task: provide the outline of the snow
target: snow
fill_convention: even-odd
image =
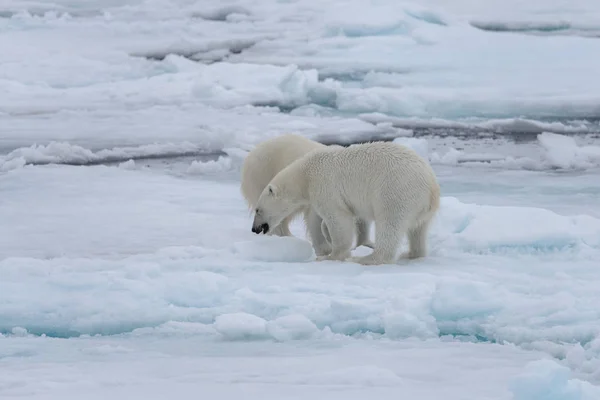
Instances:
[[[439,143],[435,143],[434,151],[428,153],[429,145],[428,140],[410,137],[394,139],[395,142],[409,146],[432,163],[436,164],[455,165],[461,163],[472,165],[484,163],[496,168],[534,170],[590,170],[597,171],[600,167],[600,146],[584,144],[588,142],[597,143],[596,138],[578,138],[547,132],[536,135],[535,147],[527,149],[527,152],[522,155],[517,155],[510,151],[492,152],[487,148],[485,154],[466,150],[457,150],[454,146],[444,149],[445,153],[440,155],[437,149],[442,147]],[[454,138],[449,139],[461,145],[474,145],[463,140]],[[500,141],[493,141],[496,148],[500,144],[507,145]]]
[[[288,262],[308,261],[312,258],[314,261],[315,255],[312,246],[305,241],[295,238],[280,238],[267,237],[256,240],[235,243],[234,247],[236,252],[246,259],[256,260],[268,262],[275,262],[279,261]]]
[[[298,399],[325,395],[329,398],[358,400],[368,395],[392,397],[401,392],[421,398],[437,398],[441,386],[449,398],[464,398],[466,388],[471,396],[510,399],[509,385],[513,376],[521,373],[523,363],[535,360],[535,355],[496,345],[481,350],[477,344],[424,342],[416,349],[413,343],[392,342],[388,343],[369,342],[367,346],[342,337],[333,342],[304,341],[265,346],[264,341],[218,341],[207,344],[202,337],[202,332],[184,324],[174,324],[159,330],[132,333],[119,337],[90,337],[65,340],[49,338],[10,338],[14,343],[12,350],[4,354],[4,360],[13,360],[11,369],[1,371],[0,384],[5,398],[32,398],[47,399],[72,398],[103,399],[107,396],[122,399],[141,397],[156,400],[172,396],[185,397],[199,393],[226,399],[251,397]],[[455,374],[458,367],[468,373]],[[412,362],[401,363],[402,358]]]
[[[199,175],[215,173],[217,172],[230,170],[232,167],[232,159],[228,157],[219,156],[218,160],[210,160],[205,162],[197,161],[193,161],[188,168],[187,171],[190,174],[199,174]]]
[[[548,161],[553,167],[566,169],[569,168],[581,168],[585,169],[595,166],[600,166],[600,146],[578,146],[573,138],[545,132],[537,137],[546,151]]]
[[[305,316],[301,314],[283,316],[269,322],[255,315],[242,312],[219,315],[215,320],[214,329],[224,338],[228,340],[246,340],[270,338],[279,341],[285,341],[307,339],[311,339],[319,330],[316,325]]]
[[[562,215],[539,207],[478,205],[460,201],[451,186],[445,188],[441,211],[432,229],[430,257],[413,263],[367,268],[354,263],[316,262],[311,245],[304,238],[300,220],[292,226],[297,238],[258,237],[250,232],[251,220],[231,171],[216,170],[211,174],[167,173],[154,166],[134,166],[131,170],[113,166],[29,166],[2,174],[1,185],[6,193],[0,211],[4,223],[0,229],[1,316],[0,327],[5,343],[13,343],[18,338],[31,340],[22,346],[38,346],[37,341],[58,338],[69,341],[84,337],[124,341],[120,346],[134,346],[138,335],[192,336],[206,345],[223,341],[263,343],[267,352],[270,343],[313,342],[323,351],[337,346],[338,341],[389,343],[408,341],[416,349],[427,343],[442,348],[448,343],[472,342],[484,347],[496,343],[515,348],[518,360],[535,351],[558,360],[575,372],[578,379],[598,380],[600,376],[597,258],[600,253],[600,218],[587,215]],[[394,386],[405,382],[377,364],[357,364],[354,371],[341,364],[329,374],[320,377],[318,382],[290,375],[288,384],[305,384]]]
[[[161,399],[175,397],[359,399],[371,396],[427,399],[600,400],[600,276],[597,263],[600,256],[600,122],[597,39],[600,35],[600,12],[596,1],[411,1],[373,0],[299,1],[111,0],[10,0],[0,3],[0,241],[0,399]],[[432,226],[427,258],[373,267],[347,262],[317,261],[300,218],[291,225],[295,237],[257,236],[251,232],[252,215],[239,191],[239,171],[245,156],[258,142],[291,131],[330,145],[384,139],[413,148],[432,165],[442,186],[441,209]],[[369,254],[362,246],[352,253]]]
[[[361,124],[362,116],[382,114],[414,124],[470,124],[494,126],[525,124],[527,129],[537,126],[553,127],[555,133],[597,131],[598,105],[596,72],[600,66],[594,40],[576,34],[547,36],[482,31],[471,24],[496,15],[500,24],[519,23],[525,19],[584,26],[599,15],[594,0],[552,6],[542,2],[526,6],[494,1],[484,7],[460,1],[448,5],[437,0],[415,3],[376,1],[365,8],[359,0],[285,2],[265,1],[258,3],[236,1],[220,6],[203,1],[166,0],[86,3],[62,0],[53,2],[12,2],[4,4],[0,27],[3,62],[0,66],[0,127],[3,140],[11,149],[59,140],[75,144],[119,146],[203,141],[211,150],[269,137],[268,131],[251,140],[248,126],[258,125],[245,118],[265,112],[259,106],[272,107],[272,117],[285,129],[296,129],[299,113],[324,131],[335,129],[336,117],[360,114],[344,122],[350,131],[374,130],[370,124]],[[235,112],[247,114],[233,119],[224,116]]]
[[[577,379],[569,379],[569,372],[568,368],[562,367],[548,360],[540,360],[528,364],[525,372],[514,380],[512,384],[512,390],[515,400],[545,399],[568,400],[574,399],[581,400],[590,400],[600,398],[600,389]]]

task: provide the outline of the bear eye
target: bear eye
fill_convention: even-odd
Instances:
[[[256,208],[255,213],[257,214],[261,213],[260,212],[259,208]]]
[[[269,187],[269,194],[271,194],[272,196],[273,192],[273,191],[271,187]]]

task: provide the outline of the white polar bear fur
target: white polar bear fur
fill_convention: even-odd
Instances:
[[[253,229],[263,225],[276,226],[291,214],[310,205],[323,220],[331,235],[332,250],[329,255],[319,256],[317,260],[347,260],[351,254],[353,220],[357,217],[369,221],[375,221],[376,237],[374,251],[365,257],[353,257],[349,260],[367,265],[384,264],[395,262],[397,249],[406,233],[409,241],[409,252],[403,256],[410,258],[424,257],[427,252],[427,236],[430,223],[439,208],[440,198],[440,188],[434,172],[428,163],[410,148],[398,144],[386,142],[374,142],[354,145],[347,148],[337,147],[317,149],[295,161],[278,173],[264,189],[257,202]]]
[[[255,209],[261,193],[274,176],[290,164],[313,150],[329,148],[327,146],[297,134],[284,134],[260,143],[247,155],[241,169],[241,192],[251,210]],[[290,223],[299,213],[303,214],[307,231],[317,255],[328,254],[331,250],[329,235],[325,225],[317,214],[311,211],[310,207],[305,207],[286,217],[278,225],[271,228],[269,234],[280,236],[293,236],[288,227]],[[357,236],[356,246],[364,245],[372,248],[373,245],[369,238],[370,223],[358,219],[356,224]],[[324,231],[327,236],[322,235]]]

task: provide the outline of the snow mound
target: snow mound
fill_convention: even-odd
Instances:
[[[574,138],[562,135],[546,132],[538,134],[538,140],[545,151],[545,157],[548,164],[554,168],[567,169],[584,169],[596,167],[600,167],[600,146],[578,146]]]
[[[431,163],[450,165],[454,165],[459,163],[462,159],[462,152],[457,150],[454,148],[449,148],[446,153],[441,157],[437,152],[433,152],[430,157]]]
[[[600,387],[594,386],[588,382],[570,378],[570,370],[566,367],[560,365],[550,360],[539,360],[528,364],[524,372],[519,376],[513,380],[510,387],[514,400],[596,400],[600,399]]]
[[[251,241],[238,242],[233,245],[233,251],[243,258],[256,261],[275,262],[288,262],[292,263],[309,261],[314,259],[315,255],[314,250],[310,242],[296,237],[288,237],[266,236],[260,235]],[[247,229],[250,230],[250,224]]]
[[[302,340],[306,340],[314,337],[319,331],[316,325],[304,315],[300,314],[292,314],[290,315],[283,316],[271,321],[269,321],[267,325],[267,331],[274,339],[279,341]]]
[[[136,165],[134,160],[133,159],[129,159],[129,160],[118,164],[118,168],[120,168],[126,170],[132,170],[136,168]]]
[[[224,314],[218,316],[213,325],[215,329],[224,339],[233,341],[256,340],[264,340],[269,339],[284,342],[294,340],[307,340],[317,336],[319,330],[315,324],[303,315],[299,314],[293,314],[284,316],[268,321],[255,315],[243,312]]]
[[[217,160],[199,161],[192,161],[186,173],[196,175],[215,174],[223,172],[230,171],[233,167],[232,159],[228,157],[219,156]]]
[[[586,215],[576,216],[562,216],[546,209],[529,207],[489,206],[461,203],[457,198],[445,197],[441,199],[441,207],[435,223],[439,228],[438,233],[444,241],[444,246],[455,246],[465,251],[483,251],[490,252],[511,250],[524,252],[537,251],[551,251],[570,248],[574,246],[584,247],[589,246],[597,248],[600,246],[600,220]],[[523,224],[527,224],[527,229],[522,229]]]
[[[318,83],[318,73],[315,69],[307,70],[301,70],[295,65],[285,67],[239,63],[240,64],[226,63],[204,66],[193,63],[193,67],[197,69],[199,73],[191,92],[199,99],[208,104],[228,108],[247,104],[276,106],[288,108],[293,108],[311,103],[321,103],[326,102],[327,94],[327,88]],[[191,63],[186,60],[179,62]]]
[[[236,313],[224,314],[217,317],[214,324],[215,330],[222,335],[225,339],[232,340],[242,340],[263,339],[268,336],[266,327],[267,327],[266,321],[264,319],[252,314],[240,312]]]
[[[223,6],[206,10],[198,11],[194,14],[204,19],[211,21],[228,21],[232,16],[236,14],[245,15],[249,15],[252,13],[246,8],[241,6],[235,5],[229,5],[227,6]]]

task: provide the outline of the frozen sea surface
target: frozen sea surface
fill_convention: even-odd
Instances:
[[[548,2],[489,1],[475,6],[473,2],[428,0],[415,3],[380,0],[367,3],[359,0],[313,1],[263,1],[231,0],[225,3],[193,0],[111,1],[9,1],[0,4],[0,91],[0,147],[8,151],[31,145],[62,141],[91,150],[144,145],[184,146],[190,142],[205,151],[215,151],[227,146],[249,145],[287,129],[313,136],[401,136],[404,128],[457,128],[466,132],[599,133],[600,101],[598,41],[582,33],[600,29],[600,12],[595,0]],[[479,29],[476,23],[508,26],[528,21],[540,25],[544,35],[523,31],[500,32]],[[543,25],[564,24],[571,26],[562,30],[543,29]]]
[[[53,1],[6,0],[0,4],[0,282],[0,399],[161,399],[179,397],[290,399],[363,399],[368,397],[425,399],[599,400],[600,396],[600,114],[599,58],[600,10],[596,1],[440,1],[259,1],[137,0]],[[317,262],[300,220],[291,227],[296,238],[259,237],[250,232],[251,217],[239,191],[239,166],[254,144],[285,132],[295,132],[326,143],[350,143],[374,139],[392,140],[413,148],[432,163],[442,186],[442,206],[430,234],[430,255],[423,259],[376,267],[337,262]]]
[[[0,350],[0,392],[4,397],[63,398],[71,395],[163,398],[168,393],[185,395],[201,389],[230,398],[250,390],[253,396],[300,398],[311,395],[356,399],[368,393],[392,396],[396,391],[433,400],[443,390],[446,397],[460,399],[473,395],[495,399],[530,398],[526,393],[547,391],[549,381],[556,392],[583,390],[592,397],[557,397],[595,399],[599,391],[591,385],[600,383],[600,326],[597,261],[600,254],[600,219],[594,206],[600,199],[600,183],[586,172],[509,171],[490,173],[487,166],[435,165],[444,189],[442,208],[431,234],[431,255],[426,259],[399,265],[368,268],[351,263],[317,262],[299,221],[292,227],[298,238],[257,237],[250,232],[251,219],[239,194],[237,163],[224,156],[215,161],[171,161],[168,168],[157,160],[144,164],[131,161],[111,166],[28,165],[0,175],[2,191],[0,241]],[[569,202],[574,184],[582,195]]]

